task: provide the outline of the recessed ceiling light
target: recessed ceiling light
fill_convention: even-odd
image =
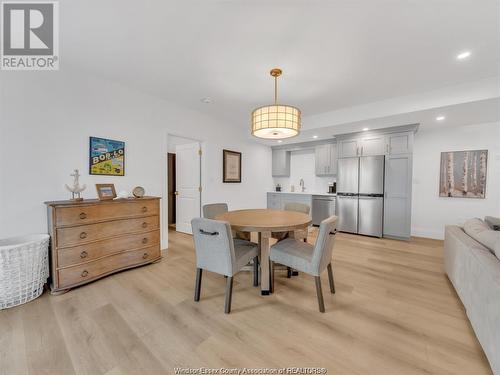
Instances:
[[[465,51],[460,53],[456,56],[457,61],[458,60],[462,60],[467,58],[470,57],[471,53],[470,51]]]
[[[363,128],[363,131],[368,131],[369,129],[370,128],[367,127]]]
[[[313,135],[313,136],[311,137],[315,139],[319,137],[317,135]]]
[[[282,143],[282,140],[278,140],[277,143]]]
[[[436,117],[437,122],[438,121],[442,121],[445,120],[445,116],[440,116]]]
[[[206,98],[202,98],[201,101],[202,102],[206,104],[210,104],[212,101],[210,97],[204,97]]]

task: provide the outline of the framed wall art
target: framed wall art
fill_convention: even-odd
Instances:
[[[90,137],[89,148],[89,174],[94,175],[123,176],[125,175],[125,142],[95,137]]]
[[[445,197],[480,198],[485,198],[486,188],[487,168],[488,150],[473,150],[471,151],[464,151],[442,152],[441,158],[439,197]]]
[[[241,158],[242,154],[239,152],[227,150],[223,149],[223,183],[241,183]]]

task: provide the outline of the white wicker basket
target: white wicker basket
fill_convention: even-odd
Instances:
[[[46,234],[31,235],[0,240],[0,310],[19,305],[35,299],[42,294],[44,285],[47,281],[49,275],[48,266],[48,246],[50,237]]]

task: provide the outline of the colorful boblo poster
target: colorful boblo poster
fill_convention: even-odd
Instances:
[[[94,175],[124,176],[125,170],[125,142],[113,140],[94,137],[90,137],[89,164],[89,174]]]

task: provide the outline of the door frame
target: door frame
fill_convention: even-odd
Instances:
[[[163,169],[162,167],[163,180],[161,198],[162,196],[161,213],[161,249],[168,249],[169,242],[168,237],[168,231],[169,227],[168,220],[168,145],[169,137],[174,137],[183,138],[190,141],[199,143],[201,152],[200,159],[200,185],[202,188],[200,194],[200,215],[201,217],[203,191],[205,190],[203,168],[204,164],[205,144],[203,140],[194,138],[180,134],[166,131],[163,144]]]

